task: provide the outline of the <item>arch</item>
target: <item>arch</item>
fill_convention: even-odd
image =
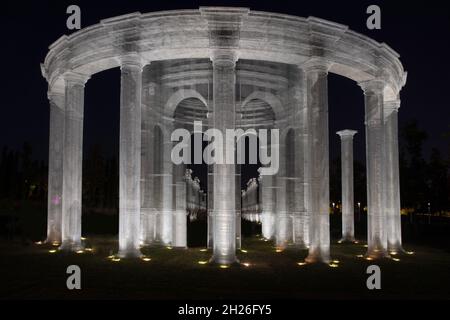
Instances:
[[[180,101],[176,107],[173,113],[173,118],[175,127],[181,127],[186,129],[193,133],[194,130],[194,121],[201,121],[203,126],[207,125],[208,110],[204,102],[197,98],[192,97],[188,97]]]
[[[283,119],[282,118],[284,111],[284,109],[281,102],[279,98],[273,94],[269,92],[259,91],[254,91],[248,96],[246,98],[242,103],[242,109],[244,109],[247,104],[251,101],[257,99],[261,100],[267,103],[272,108],[275,115],[275,120]]]
[[[176,109],[179,104],[184,100],[190,98],[195,98],[199,99],[208,109],[208,104],[206,100],[198,91],[191,89],[179,89],[179,90],[172,94],[168,99],[165,105],[164,110],[164,111],[168,116],[173,117]]]

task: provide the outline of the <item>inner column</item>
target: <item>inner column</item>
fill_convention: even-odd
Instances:
[[[341,241],[355,242],[354,231],[354,204],[353,181],[353,136],[358,132],[353,130],[343,130],[337,132],[341,139],[341,173],[342,195],[342,237]]]
[[[213,207],[214,223],[213,246],[213,254],[212,261],[221,264],[228,264],[236,262],[236,203],[235,198],[236,194],[235,190],[236,186],[235,175],[235,164],[229,164],[225,163],[213,165],[214,175],[214,190]],[[235,67],[237,59],[233,51],[221,51],[220,54],[213,54],[212,60],[213,64],[213,127],[218,130],[225,136],[226,130],[235,128],[235,88],[236,82]],[[235,148],[234,144],[232,149],[233,157],[226,157],[226,143],[224,143],[222,153],[225,158],[234,159]]]

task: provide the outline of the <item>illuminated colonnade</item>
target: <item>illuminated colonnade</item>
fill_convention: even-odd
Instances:
[[[98,72],[117,67],[121,67],[120,136],[119,254],[126,257],[140,255],[140,246],[155,242],[167,245],[186,246],[186,211],[192,210],[190,183],[183,178],[186,167],[175,167],[170,158],[173,143],[169,137],[175,128],[186,127],[193,133],[193,121],[203,121],[203,131],[209,128],[219,129],[252,128],[280,129],[280,169],[276,176],[260,176],[260,215],[264,237],[273,238],[278,246],[283,247],[290,243],[309,248],[308,262],[330,260],[328,149],[328,73],[335,73],[353,80],[361,86],[365,95],[368,196],[368,255],[378,257],[401,249],[397,116],[400,91],[407,79],[397,53],[389,47],[350,30],[346,26],[313,17],[305,18],[233,8],[204,7],[199,10],[179,10],[148,14],[135,13],[103,20],[98,24],[61,38],[53,44],[42,66],[43,76],[47,79],[50,104],[50,128],[48,218],[48,241],[62,243],[62,249],[77,250],[82,247],[81,234],[82,201],[81,194],[84,88],[89,78]],[[213,248],[213,261],[227,264],[236,261],[235,251],[240,245],[240,167],[228,164],[209,165],[206,195],[195,188],[195,205],[208,212],[208,246]]]

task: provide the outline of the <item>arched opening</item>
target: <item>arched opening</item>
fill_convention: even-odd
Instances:
[[[179,102],[174,111],[175,128],[184,128],[190,132],[189,151],[189,164],[184,164],[174,165],[174,180],[176,185],[185,185],[186,194],[181,196],[186,198],[187,242],[187,247],[205,247],[207,244],[207,235],[208,231],[207,220],[208,169],[208,167],[203,158],[203,152],[208,143],[203,140],[204,136],[203,132],[206,130],[208,109],[204,102],[196,91],[192,92],[196,92],[195,96],[186,98]],[[194,127],[194,123],[199,123],[203,124],[201,128]],[[180,194],[175,194],[176,202],[180,200]]]
[[[241,148],[245,156],[243,164],[237,164],[237,176],[241,180],[236,184],[239,185],[242,193],[239,197],[241,201],[242,214],[241,237],[249,237],[262,234],[262,229],[261,216],[262,210],[261,187],[259,179],[259,170],[262,166],[260,156],[261,147],[258,132],[259,129],[269,129],[273,128],[275,118],[275,114],[272,107],[265,101],[258,98],[246,99],[239,112],[241,115],[237,125],[245,131],[245,135],[240,138],[237,142],[237,149]],[[249,97],[262,97],[265,95],[253,93]],[[267,148],[269,146],[262,146]]]
[[[366,238],[367,224],[367,211],[365,211],[367,204],[366,163],[366,144],[364,118],[365,118],[364,101],[364,96],[362,90],[353,80],[336,74],[330,73],[328,77],[329,107],[330,175],[330,207],[331,211],[330,220],[330,234],[333,239],[341,239],[342,220],[341,151],[341,139],[336,133],[337,131],[349,129],[358,131],[353,140],[354,199],[354,218],[355,234],[356,238],[362,239]]]
[[[82,195],[82,235],[89,238],[94,236],[103,235],[117,236],[119,225],[119,135],[120,109],[120,69],[116,68],[95,74],[86,85],[85,94],[83,137]]]

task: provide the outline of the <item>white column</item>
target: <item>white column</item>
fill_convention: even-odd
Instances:
[[[155,162],[156,157],[160,157],[160,153],[155,145],[154,127],[156,122],[156,110],[158,103],[159,94],[160,90],[156,90],[156,85],[152,80],[154,69],[151,64],[144,66],[142,80],[142,99],[141,103],[142,107],[141,114],[142,121],[141,130],[141,211],[140,238],[141,246],[149,245],[155,242],[156,230],[156,218],[158,210],[159,200],[154,189],[160,190],[160,187],[154,185],[159,181],[155,176],[156,171]]]
[[[176,171],[175,180],[175,196],[176,206],[175,210],[174,233],[174,239],[173,246],[181,248],[187,248],[187,216],[186,203],[187,187],[185,177],[185,164],[182,164],[175,166],[175,173]]]
[[[292,220],[288,214],[286,204],[286,160],[285,162],[286,151],[285,153],[286,145],[285,140],[286,134],[283,134],[284,139],[280,142],[279,149],[280,159],[281,159],[278,172],[274,177],[277,188],[275,189],[276,195],[276,209],[275,236],[276,248],[282,249],[286,247],[292,235],[290,228]]]
[[[235,166],[235,216],[236,216],[235,220],[236,226],[235,225],[236,237],[236,249],[241,249],[242,245],[241,222],[242,217],[241,208],[242,204],[241,203],[242,198],[241,197],[241,165],[237,164]],[[236,155],[235,159],[236,161],[237,157]]]
[[[261,212],[262,234],[265,239],[273,239],[275,232],[275,191],[273,183],[274,178],[275,177],[271,175],[267,176],[260,175],[260,192],[261,196],[260,198]]]
[[[399,161],[398,138],[398,110],[400,106],[400,100],[386,102],[384,103],[385,137],[384,142],[386,155],[385,162],[386,160],[385,175],[386,182],[385,189],[385,204],[387,219],[386,223],[387,231],[388,250],[392,253],[395,253],[403,251],[402,245],[401,226],[399,173]]]
[[[131,55],[123,58],[121,68],[121,92],[120,115],[119,170],[119,256],[124,257],[137,257],[141,255],[140,250],[140,209],[141,205],[140,200],[141,140],[141,99],[142,77],[142,65],[140,59],[137,55]]]
[[[353,130],[343,130],[337,132],[341,139],[341,174],[342,196],[342,237],[341,241],[347,241],[351,242],[355,241],[354,232],[354,205],[353,160],[353,136],[358,132]]]
[[[50,119],[49,142],[49,157],[48,180],[48,209],[47,232],[47,237],[46,242],[56,244],[60,244],[62,239],[62,207],[63,185],[63,158],[64,136],[64,128],[65,106],[64,89],[60,92],[49,90],[48,96],[50,104]]]
[[[384,172],[385,168],[384,161],[384,121],[383,98],[383,92],[385,85],[384,81],[375,80],[360,83],[365,95],[365,115],[366,137],[366,158],[367,180],[368,220],[367,224],[368,228],[368,245],[367,256],[371,258],[378,258],[387,255],[386,214],[384,208]]]
[[[73,72],[69,72],[64,75],[65,81],[65,118],[63,160],[63,189],[62,206],[63,210],[62,219],[62,242],[61,249],[76,251],[82,249],[81,236],[82,200],[82,166],[83,132],[84,102],[84,87],[89,77]]]
[[[214,182],[213,217],[214,230],[213,239],[213,254],[212,261],[221,264],[230,264],[236,262],[236,190],[235,164],[214,164]],[[235,129],[235,86],[236,82],[235,67],[237,59],[233,51],[226,50],[214,52],[211,60],[213,61],[213,97],[214,101],[213,122],[213,127],[221,131],[224,137],[227,129]],[[223,151],[223,155],[226,155],[226,149],[224,144]],[[232,151],[235,152],[235,146]]]
[[[293,180],[293,204],[292,212],[293,214],[293,241],[297,248],[307,248],[309,243],[309,237],[308,212],[306,206],[306,174],[305,170],[307,162],[307,129],[308,125],[307,110],[306,79],[306,75],[304,71],[301,67],[297,67],[296,71],[292,80],[291,98],[293,105],[293,118],[292,116],[294,131],[294,164],[290,167],[294,167]]]
[[[161,224],[161,240],[164,246],[171,246],[173,243],[173,214],[174,210],[173,201],[173,163],[171,159],[171,152],[173,145],[170,136],[172,132],[172,124],[166,123],[164,132],[163,157],[162,191],[162,201]]]
[[[310,239],[309,254],[306,260],[308,262],[323,262],[328,263],[330,259],[329,201],[329,148],[328,125],[328,85],[327,81],[328,71],[328,66],[319,59],[314,59],[304,66],[307,77],[307,107],[309,112],[310,134],[310,162],[311,166],[310,189],[311,214],[310,221]]]

